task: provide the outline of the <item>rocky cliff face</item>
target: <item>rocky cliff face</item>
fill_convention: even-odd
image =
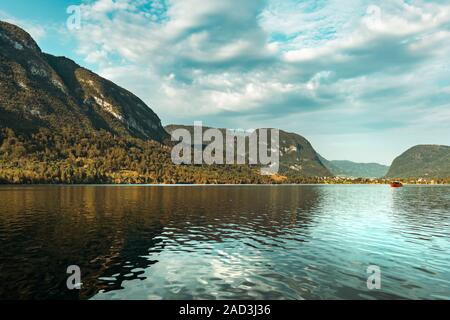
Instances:
[[[284,131],[280,131],[280,161],[281,167],[284,172],[288,172],[288,174],[293,175],[325,177],[331,177],[333,175],[325,166],[322,162],[319,155],[307,139],[295,133],[289,133]]]
[[[0,21],[0,124],[20,132],[34,131],[42,127],[57,131],[64,127],[77,126],[82,130],[94,130],[103,129],[109,132],[120,135],[129,135],[145,139],[161,141],[167,138],[167,134],[163,128],[158,117],[145,103],[128,91],[63,57],[57,57],[43,53],[31,36],[23,30],[11,24]]]

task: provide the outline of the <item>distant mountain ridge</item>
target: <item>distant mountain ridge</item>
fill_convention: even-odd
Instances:
[[[450,177],[450,146],[438,145],[419,145],[411,148],[395,159],[386,177],[391,178],[445,178]]]
[[[322,163],[335,175],[339,177],[360,178],[381,178],[385,176],[389,170],[390,167],[376,163],[358,163],[350,161],[344,160],[333,160],[329,161],[322,157],[321,158]]]

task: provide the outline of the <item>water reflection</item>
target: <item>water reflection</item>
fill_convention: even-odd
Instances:
[[[39,299],[229,299],[296,299],[327,298],[331,299],[402,298],[444,298],[450,287],[449,267],[445,265],[449,248],[449,187],[392,191],[384,186],[362,186],[158,187],[4,187],[0,188],[0,282],[0,298]],[[371,263],[381,266],[385,276],[382,290],[377,293],[366,289],[366,269]],[[81,266],[83,287],[81,291],[69,291],[66,287],[66,268],[70,265]]]
[[[154,249],[161,240],[158,236],[165,232],[166,236],[174,233],[168,230],[176,231],[176,241],[181,245],[190,241],[209,241],[220,242],[242,232],[249,232],[262,237],[275,237],[299,223],[307,226],[311,219],[311,209],[319,200],[318,193],[313,190],[305,190],[299,193],[275,188],[265,188],[255,193],[251,187],[238,189],[228,187],[208,189],[201,188],[89,187],[32,187],[18,188],[1,188],[2,205],[0,220],[0,250],[2,258],[0,277],[1,281],[0,298],[87,298],[102,290],[107,291],[120,289],[124,280],[142,279],[143,270],[158,262],[147,258],[148,253],[164,250],[164,246]],[[73,264],[79,265],[83,273],[83,288],[79,293],[66,290],[66,267]]]

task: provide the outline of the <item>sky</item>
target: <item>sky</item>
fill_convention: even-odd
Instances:
[[[163,124],[192,124],[198,120],[209,126],[247,129],[265,127],[278,128],[300,134],[308,139],[319,153],[328,159],[389,164],[400,154],[416,144],[450,144],[450,1],[408,0],[369,1],[365,0],[96,0],[77,1],[56,0],[0,0],[0,19],[14,23],[29,31],[45,52],[67,57],[126,88],[144,100],[162,119]],[[80,12],[79,20],[74,19],[73,12]],[[77,10],[68,12],[69,6],[76,6]]]

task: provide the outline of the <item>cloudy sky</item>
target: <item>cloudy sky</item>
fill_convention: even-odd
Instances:
[[[195,121],[203,121],[206,125],[233,128],[275,127],[299,133],[310,140],[319,153],[328,158],[388,164],[400,153],[417,144],[450,144],[450,0],[392,0],[378,1],[356,0],[100,0],[83,1],[39,0],[0,0],[0,19],[13,22],[27,29],[38,41],[43,50],[56,55],[65,55],[137,94],[160,116],[164,124],[176,123],[191,124]],[[77,5],[81,13],[80,28],[67,28],[67,7]]]

